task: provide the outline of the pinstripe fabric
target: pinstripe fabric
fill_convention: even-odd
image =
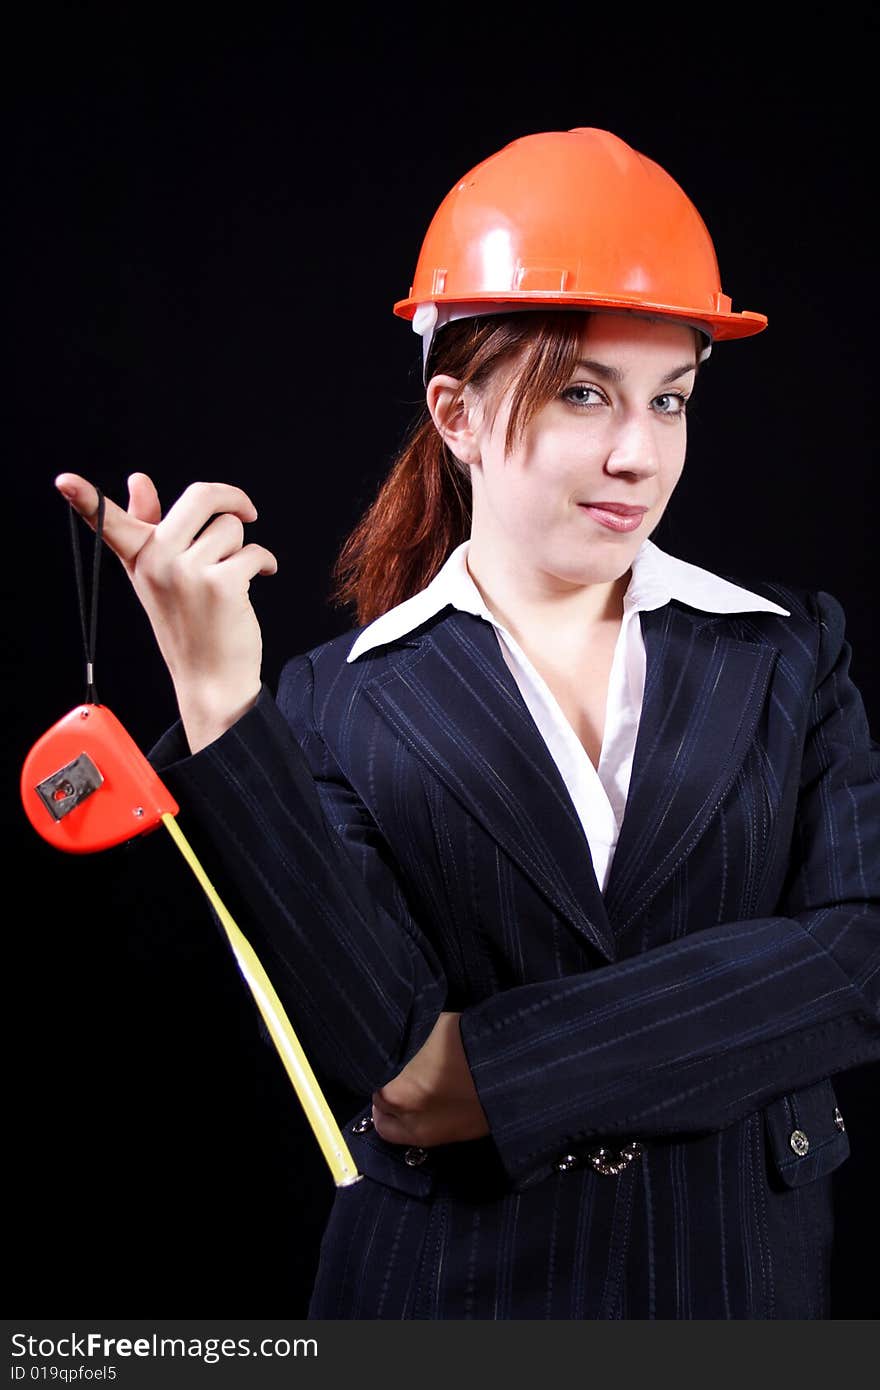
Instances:
[[[348,1318],[826,1318],[834,1169],[848,1156],[848,1137],[835,1121],[834,1073],[880,1056],[880,767],[861,698],[850,678],[843,609],[832,595],[762,583],[754,586],[790,612],[707,615],[679,601],[640,614],[647,677],[626,809],[606,892],[600,893],[581,822],[488,623],[448,607],[408,634],[347,664],[352,632],[330,640],[286,665],[275,701],[265,689],[254,708],[216,742],[191,758],[177,726],[150,755],[181,805],[190,832],[266,964],[318,1075],[352,1091],[351,1113],[339,1115],[364,1181],[337,1191],[322,1243],[310,1317]],[[419,1049],[442,1008],[462,1010],[461,1035],[492,1134],[475,1142],[437,1146],[423,1159],[353,1126],[370,1111],[370,1096]],[[599,1143],[640,1138],[644,1153],[615,1178],[596,1173],[587,1156]],[[795,1129],[808,1136],[804,1153],[790,1144]]]
[[[448,605],[483,617],[496,631],[500,649],[516,681],[529,712],[559,770],[586,836],[597,881],[605,891],[626,803],[645,684],[645,653],[638,612],[663,606],[673,598],[699,609],[716,613],[773,611],[788,617],[786,609],[707,570],[665,552],[649,538],[644,539],[632,561],[628,586],[622,600],[622,617],[609,676],[600,756],[595,767],[544,679],[511,632],[488,607],[469,570],[470,541],[469,537],[454,548],[428,585],[375,619],[360,632],[346,658],[350,663],[378,645],[400,638]]]

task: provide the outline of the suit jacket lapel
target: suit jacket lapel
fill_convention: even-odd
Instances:
[[[365,684],[364,691],[391,725],[508,854],[570,926],[610,961],[614,955],[614,943],[595,875],[587,841],[567,789],[500,650],[494,629],[483,618],[449,608],[416,640],[416,654],[402,653],[392,670]]]
[[[672,604],[639,614],[646,647],[646,686],[626,809],[604,899],[594,872],[589,846],[567,788],[502,655],[494,628],[480,616],[445,608],[427,628],[407,637],[407,649],[389,652],[391,667],[364,684],[364,693],[407,744],[506,851],[560,916],[608,962],[618,956],[617,936],[647,904],[699,838],[742,762],[759,714],[776,649],[712,633],[712,619]]]
[[[646,907],[687,855],[692,853],[734,781],[753,738],[778,650],[772,643],[743,641],[729,635],[730,616],[714,618],[674,602],[661,608],[639,612],[646,655],[645,691],[625,812],[605,892],[605,907],[618,937]]]

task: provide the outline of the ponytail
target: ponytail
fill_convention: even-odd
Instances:
[[[336,605],[355,604],[357,625],[364,625],[424,587],[437,572],[453,548],[470,535],[471,491],[469,471],[452,455],[435,426],[427,406],[411,427],[377,496],[345,542],[334,565],[333,576],[337,583],[330,597]]]

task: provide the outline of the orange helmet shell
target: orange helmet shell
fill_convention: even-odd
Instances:
[[[541,306],[626,310],[676,318],[705,329],[711,340],[753,336],[767,327],[767,316],[746,310],[733,313],[730,297],[723,293],[713,243],[699,212],[677,183],[660,166],[611,133],[591,127],[521,136],[479,164],[455,184],[433,217],[422,246],[409,295],[394,304],[395,315],[411,320],[420,304],[473,304],[475,313]]]

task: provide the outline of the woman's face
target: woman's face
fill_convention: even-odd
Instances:
[[[555,587],[609,582],[624,574],[642,542],[658,524],[682,472],[686,449],[685,401],[694,386],[696,362],[695,334],[689,326],[623,315],[595,313],[588,316],[578,355],[583,364],[575,367],[565,387],[533,417],[515,451],[504,457],[504,440],[510,405],[510,388],[505,389],[493,423],[488,423],[484,400],[466,392],[465,401],[472,407],[463,436],[447,439],[457,456],[471,464],[473,500],[472,551],[486,562],[522,566],[523,556]],[[607,501],[646,508],[634,530],[611,530],[580,504]]]

